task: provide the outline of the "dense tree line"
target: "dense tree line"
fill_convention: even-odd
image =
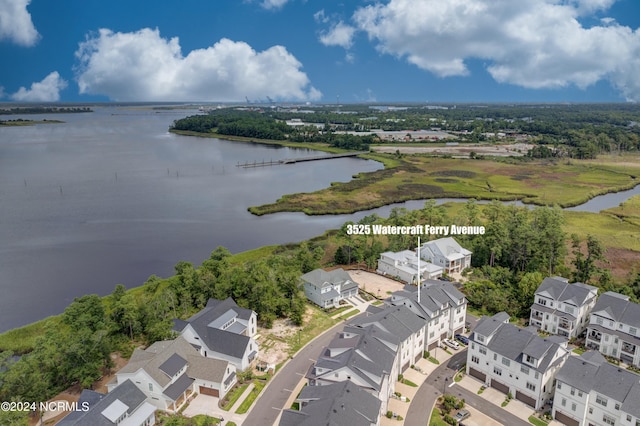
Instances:
[[[256,261],[238,265],[230,263],[230,252],[220,246],[197,268],[188,262],[179,262],[175,267],[175,275],[165,280],[152,275],[137,292],[128,292],[123,285],[117,285],[110,296],[102,298],[94,294],[77,298],[65,309],[57,326],[49,329],[37,341],[32,351],[16,360],[10,352],[0,353],[0,400],[44,401],[75,383],[87,388],[104,374],[112,365],[111,353],[118,351],[129,354],[133,347],[142,343],[147,344],[172,337],[172,319],[177,318],[185,319],[204,307],[209,298],[224,299],[231,296],[240,306],[256,311],[260,325],[270,327],[275,319],[286,317],[301,325],[306,307],[306,299],[299,285],[300,276],[318,267],[323,250],[303,242],[298,248],[290,248]]]

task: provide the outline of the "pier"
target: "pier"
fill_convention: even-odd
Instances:
[[[294,158],[272,161],[274,160],[258,162],[256,161],[253,162],[237,163],[236,167],[246,168],[263,167],[288,164],[293,164],[301,162],[312,161],[326,160],[339,158],[352,157],[367,153],[367,151],[363,151],[359,152],[354,152],[339,154],[330,154],[319,156],[314,156]]]

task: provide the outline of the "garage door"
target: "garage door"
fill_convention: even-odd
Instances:
[[[509,387],[506,385],[494,379],[492,379],[491,383],[491,387],[504,393],[504,394],[508,394],[509,392]]]
[[[205,395],[213,396],[215,397],[219,397],[219,390],[217,389],[208,388],[203,386],[200,386],[199,389],[199,393]]]
[[[438,347],[438,341],[436,341],[434,342],[430,344],[429,343],[428,350],[431,351]]]
[[[519,400],[535,409],[536,401],[533,397],[526,395],[520,391],[516,391],[516,399]]]
[[[486,379],[486,374],[474,369],[475,368],[470,368],[469,370],[469,374],[474,377],[480,380],[484,383]]]
[[[555,419],[564,424],[568,426],[579,426],[580,422],[566,415],[559,411],[556,411],[555,415]]]

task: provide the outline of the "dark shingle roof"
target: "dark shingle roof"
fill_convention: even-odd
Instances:
[[[172,354],[166,361],[159,366],[159,369],[169,376],[169,377],[173,377],[179,371],[187,364],[186,360],[176,353]]]
[[[555,300],[562,302],[569,303],[575,306],[581,306],[591,298],[595,296],[593,293],[598,288],[579,282],[570,285],[566,279],[559,277],[546,277],[536,291],[536,294],[546,292]]]
[[[193,384],[194,380],[185,374],[183,374],[173,383],[166,388],[163,392],[164,395],[175,401]]]
[[[599,298],[592,312],[594,314],[609,318],[615,321],[618,321],[636,328],[640,328],[640,305],[634,303],[629,301],[629,297],[613,292],[604,292]]]

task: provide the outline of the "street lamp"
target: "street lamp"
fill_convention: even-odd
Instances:
[[[446,386],[448,382],[448,377],[445,377],[444,381],[443,382],[443,395],[445,395],[446,387]]]

